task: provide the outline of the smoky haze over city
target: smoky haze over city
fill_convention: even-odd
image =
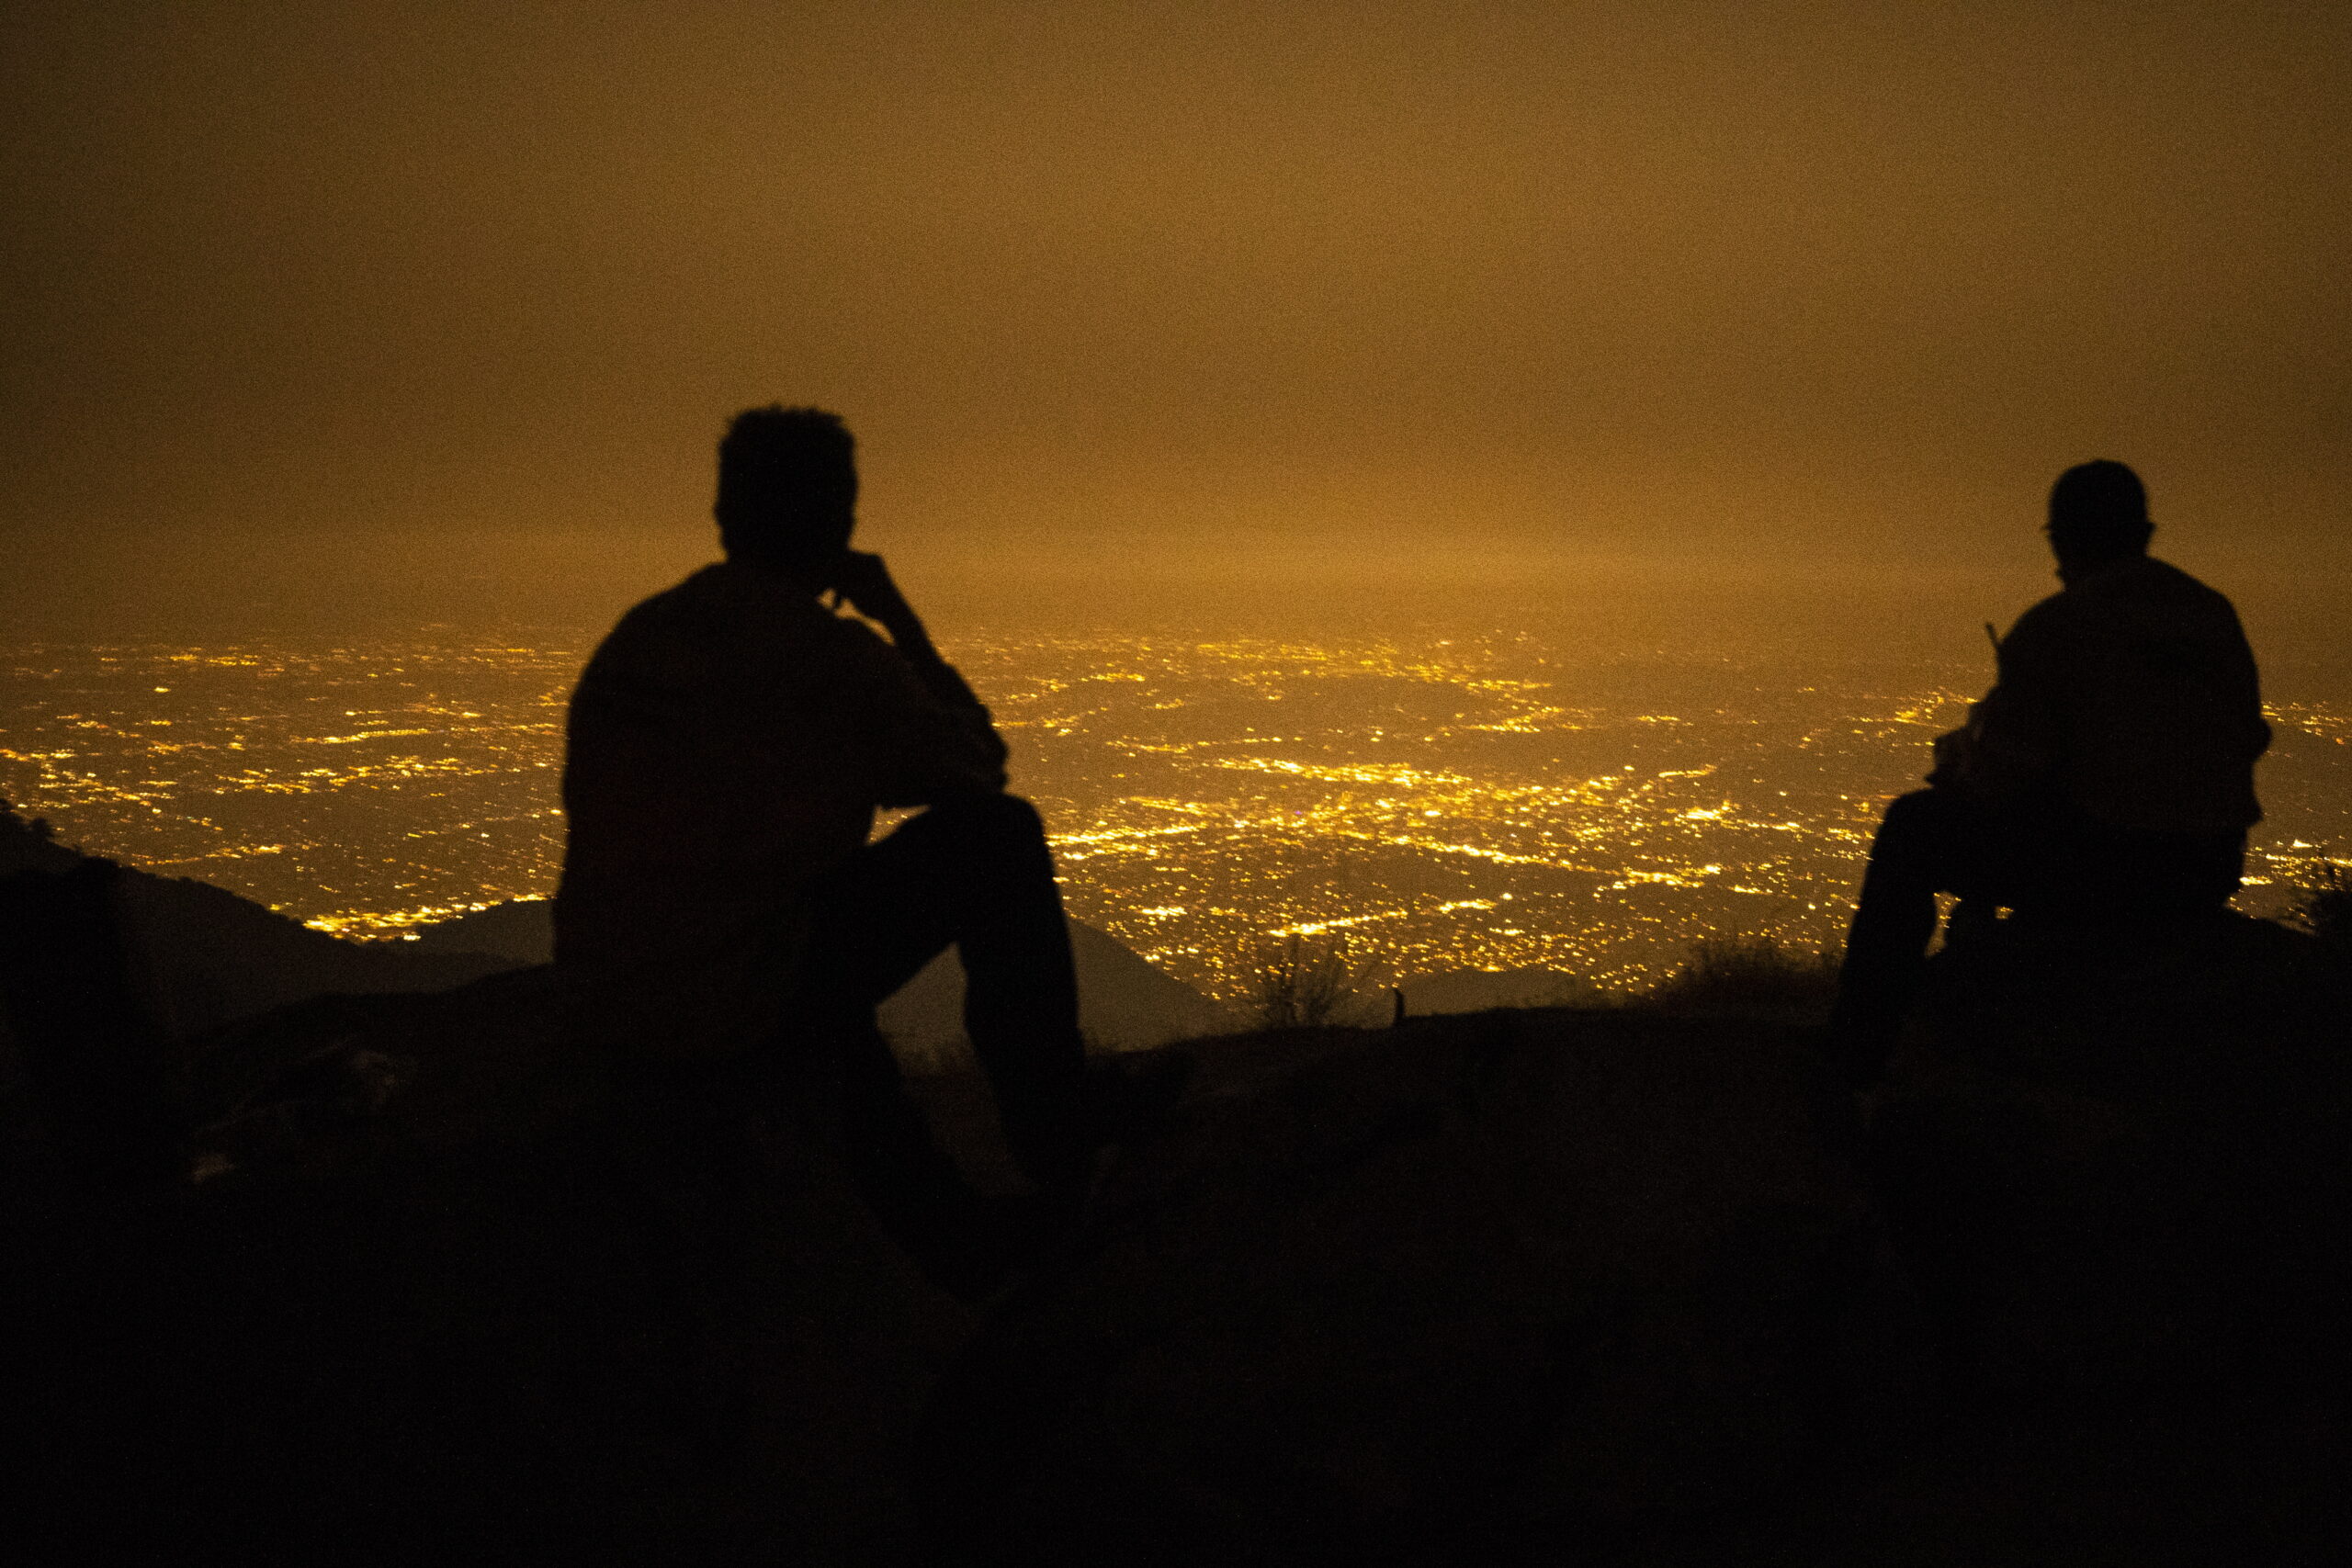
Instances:
[[[732,409],[778,399],[841,409],[862,437],[867,538],[925,589],[988,604],[1036,575],[1314,575],[1340,548],[1357,575],[1405,579],[1472,555],[1487,570],[1971,568],[2034,574],[2031,531],[2052,475],[2098,454],[2138,466],[2183,564],[2226,581],[2345,560],[2346,150],[2352,17],[2313,6],[1878,6],[616,5],[522,9],[423,2],[302,8],[215,3],[13,6],[0,40],[7,101],[4,421],[12,615],[105,633],[133,618],[197,635],[232,615],[341,626],[379,612],[425,620],[497,613],[592,622],[708,556],[709,442]]]
[[[17,7],[0,33],[6,190],[0,792],[93,851],[220,883],[348,935],[374,937],[552,886],[562,703],[582,660],[621,609],[711,558],[711,442],[732,410],[778,400],[839,409],[860,436],[861,526],[1007,726],[1016,784],[1047,810],[1073,908],[1200,987],[1233,995],[1256,946],[1284,932],[1346,933],[1396,974],[1529,967],[1623,988],[1708,935],[1834,942],[1874,815],[1991,675],[1984,635],[2052,587],[2038,525],[2051,478],[2087,457],[2124,458],[2150,479],[2161,553],[2233,596],[2264,663],[2278,730],[2248,905],[2348,841],[2345,655],[2346,124],[2352,18],[2310,6],[617,5],[522,10],[393,3],[322,10],[204,4]]]

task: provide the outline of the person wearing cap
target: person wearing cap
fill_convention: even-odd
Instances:
[[[2248,829],[2261,818],[2252,773],[2269,740],[2255,660],[2229,599],[2147,551],[2154,529],[2142,480],[2124,464],[2102,459],[2066,469],[2050,493],[2047,532],[2063,590],[2030,607],[1997,644],[1997,681],[1959,730],[1938,739],[1927,786],[1891,802],[1874,840],[1847,942],[1831,1030],[1833,1050],[1852,1081],[1876,1077],[1917,991],[1938,919],[1937,893],[1955,894],[1971,919],[1998,908],[2072,923],[2163,924],[2218,913],[2240,886]]]

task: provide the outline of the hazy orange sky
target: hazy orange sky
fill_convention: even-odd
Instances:
[[[2051,477],[2097,454],[2138,465],[2185,559],[2344,570],[2352,239],[2352,7],[2302,5],[741,4],[16,4],[0,22],[7,226],[0,288],[0,418],[15,612],[91,597],[266,594],[308,573],[357,594],[381,581],[429,609],[441,581],[636,581],[707,556],[712,439],[734,407],[780,399],[842,410],[864,442],[868,539],[895,553],[1001,573],[1053,556],[1106,573],[1264,542],[1292,564],[1542,549],[1571,557],[1990,562],[2026,550]]]

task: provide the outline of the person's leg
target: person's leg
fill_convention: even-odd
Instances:
[[[956,947],[967,975],[964,1021],[996,1100],[1008,1146],[1025,1173],[1049,1186],[1079,1179],[1091,1167],[1094,1145],[1084,1115],[1084,1055],[1066,921],[1041,821],[1028,803],[1010,795],[968,797],[933,807],[860,853],[821,889],[804,971],[808,982],[846,1012],[869,1011],[950,944]],[[872,1093],[882,1093],[878,1069],[869,1062],[863,1070]]]
[[[1831,1025],[1831,1040],[1841,1069],[1856,1083],[1875,1079],[1917,991],[1938,919],[1935,895],[1964,878],[1964,863],[1973,858],[1972,842],[1982,831],[1977,811],[1947,794],[1930,789],[1904,795],[1889,804],[1873,843],[1848,937]]]

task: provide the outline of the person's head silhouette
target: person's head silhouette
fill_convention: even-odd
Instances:
[[[718,497],[713,510],[729,559],[822,582],[844,552],[853,530],[858,488],[853,436],[838,415],[819,409],[774,406],[747,410],[734,417],[719,445]]]
[[[2153,533],[2144,487],[2135,472],[2120,462],[2100,459],[2069,468],[2056,481],[2050,495],[2047,532],[2062,579],[2119,560],[2144,554]]]

